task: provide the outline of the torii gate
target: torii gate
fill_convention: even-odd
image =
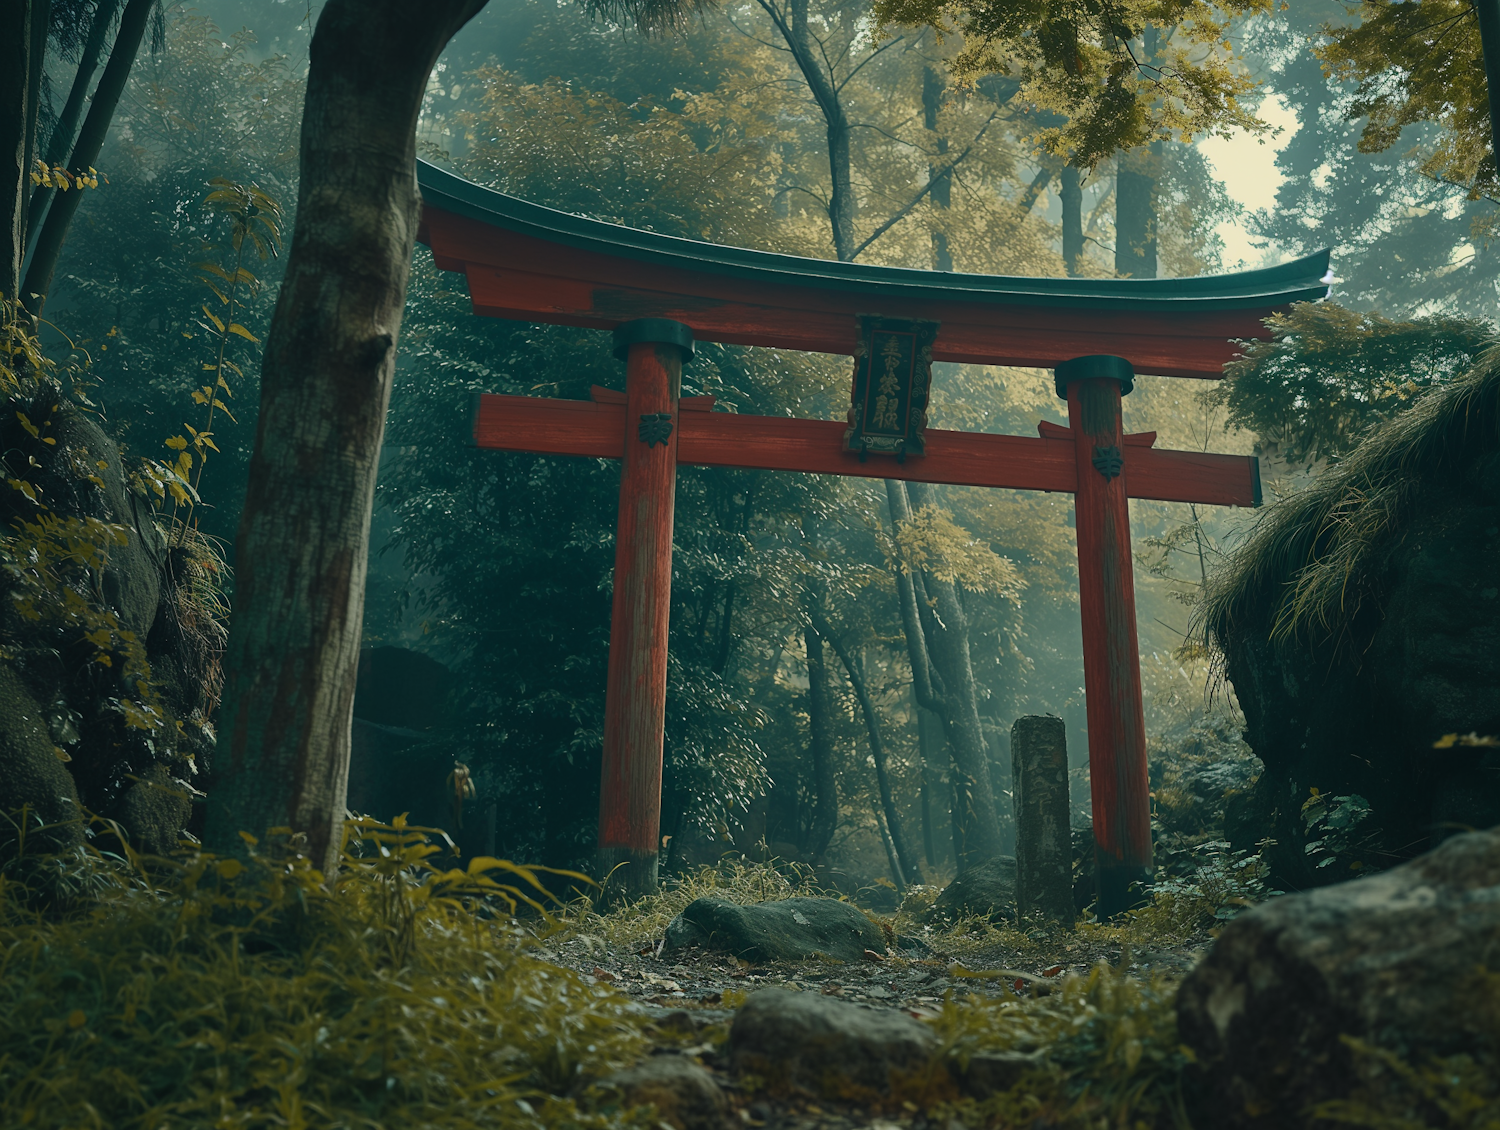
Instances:
[[[724,247],[611,225],[527,203],[418,162],[424,209],[421,233],[439,268],[466,273],[474,312],[486,316],[614,330],[615,355],[626,362],[626,392],[595,388],[592,402],[494,395],[477,396],[473,441],[482,448],[622,459],[603,757],[599,844],[603,867],[624,863],[627,890],[654,889],[658,856],[675,474],[679,463],[1063,492],[1074,494],[1093,811],[1101,918],[1132,904],[1131,885],[1150,878],[1152,859],[1147,768],[1127,501],[1130,497],[1236,506],[1261,504],[1256,458],[1155,449],[1155,433],[1123,435],[1120,398],[1132,390],[1135,372],[1215,379],[1235,353],[1233,339],[1258,337],[1265,317],[1288,304],[1327,296],[1328,251],[1269,269],[1189,279],[1115,280],[982,276],[843,263]],[[680,397],[680,373],[699,340],[857,356],[853,405],[847,422],[713,413],[713,397]],[[1057,393],[1068,401],[1070,428],[1040,422],[1038,438],[924,429],[927,384],[931,360],[1054,368]]]

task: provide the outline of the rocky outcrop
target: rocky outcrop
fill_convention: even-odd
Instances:
[[[191,820],[193,781],[211,769],[213,738],[209,721],[216,706],[224,627],[215,592],[222,581],[211,549],[194,537],[168,547],[145,486],[126,470],[117,446],[97,420],[50,386],[10,397],[0,415],[0,442],[11,487],[0,494],[0,529],[7,533],[5,588],[0,630],[17,684],[40,711],[51,765],[28,759],[11,748],[0,751],[0,810],[44,810],[66,792],[72,805],[117,822],[137,849],[153,853],[172,850]],[[20,734],[32,713],[11,694],[0,705],[0,725]],[[69,784],[60,792],[59,770]]]
[[[1348,1096],[1363,1082],[1372,1062],[1361,1058],[1344,1036],[1414,1059],[1472,1052],[1485,1046],[1484,1026],[1493,1029],[1493,1018],[1462,1004],[1484,969],[1500,970],[1500,834],[1499,830],[1455,836],[1430,854],[1385,873],[1304,894],[1278,898],[1236,918],[1224,929],[1207,958],[1185,979],[1178,997],[1179,1032],[1198,1060],[1190,1089],[1200,1125],[1261,1130],[1300,1126],[1318,1103]]]
[[[935,1061],[939,1040],[933,1029],[899,1012],[861,1008],[816,993],[766,989],[751,994],[736,1016],[730,1031],[728,1049],[733,1070],[758,1076],[772,1090],[798,1089],[831,1099],[865,1100],[925,1089],[933,1072],[947,1080],[947,1069]]]
[[[1358,446],[1302,488],[1274,503],[1210,582],[1200,612],[1210,640],[1224,650],[1226,672],[1246,717],[1245,738],[1265,768],[1233,821],[1232,844],[1247,849],[1268,838],[1273,882],[1291,890],[1350,878],[1353,871],[1409,857],[1456,833],[1500,822],[1500,747],[1441,742],[1446,734],[1500,736],[1500,585],[1493,565],[1500,548],[1500,354],[1483,356],[1470,373],[1435,386],[1411,408],[1368,433]],[[1326,837],[1308,831],[1303,807],[1314,791],[1326,796],[1358,796],[1368,815],[1331,857]],[[1307,840],[1322,846],[1305,853]]]
[[[703,898],[694,901],[669,923],[665,943],[670,950],[696,946],[723,951],[750,962],[797,961],[820,957],[849,962],[862,960],[868,950],[883,956],[887,946],[881,929],[857,908],[848,903],[822,898],[795,898],[745,906],[718,899]]]

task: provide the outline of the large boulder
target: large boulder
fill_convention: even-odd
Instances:
[[[1500,970],[1500,830],[1456,836],[1428,855],[1384,873],[1304,894],[1275,899],[1233,920],[1182,986],[1178,998],[1179,1031],[1198,1061],[1191,1091],[1203,1126],[1270,1129],[1300,1126],[1317,1103],[1347,1096],[1359,1086],[1371,1064],[1342,1039],[1347,1036],[1405,1057],[1443,1056],[1485,1048],[1484,1027],[1493,1032],[1494,1017],[1469,1006],[1471,987],[1484,969]]]
[[[832,1099],[867,1100],[902,1091],[924,1091],[931,1076],[947,1077],[947,1069],[937,1062],[939,1039],[933,1029],[900,1012],[861,1008],[817,993],[764,989],[751,994],[737,1014],[730,1031],[728,1046],[733,1069],[758,1075],[772,1090],[797,1088]]]
[[[883,955],[887,944],[880,928],[852,904],[826,898],[796,898],[744,906],[720,899],[701,898],[688,905],[667,927],[666,944],[670,950],[698,946],[722,951],[751,962],[798,961],[820,957],[849,962],[862,960],[867,950]]]
[[[1448,734],[1500,735],[1500,587],[1493,564],[1500,549],[1500,359],[1488,358],[1470,374],[1432,389],[1416,406],[1370,433],[1358,447],[1302,489],[1274,503],[1210,585],[1202,611],[1209,635],[1224,652],[1227,673],[1246,718],[1245,738],[1265,767],[1231,829],[1233,846],[1248,849],[1265,839],[1277,886],[1303,888],[1352,877],[1353,870],[1415,855],[1458,831],[1500,823],[1500,748],[1439,742]],[[1323,796],[1357,796],[1370,813],[1335,851],[1304,852],[1307,841],[1330,846],[1320,829],[1309,832],[1303,807],[1315,788]]]
[[[950,920],[961,917],[984,916],[996,920],[1015,919],[1017,863],[1014,857],[1002,856],[973,866],[962,872],[943,890],[927,913],[927,917],[936,920]]]

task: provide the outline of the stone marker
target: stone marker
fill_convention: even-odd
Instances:
[[[624,1104],[630,1106],[654,1104],[658,1120],[678,1130],[718,1130],[725,1125],[727,1103],[721,1087],[708,1072],[684,1055],[652,1055],[639,1064],[605,1079],[600,1086],[617,1093]]]
[[[1011,730],[1013,804],[1017,828],[1016,906],[1019,915],[1038,914],[1069,923],[1075,918],[1072,888],[1069,788],[1065,725],[1060,717],[1045,715],[1020,717]]]
[[[1459,835],[1427,855],[1384,873],[1302,894],[1279,897],[1233,920],[1181,987],[1178,998],[1178,1028],[1198,1065],[1188,1082],[1195,1125],[1263,1130],[1304,1125],[1309,1110],[1319,1102],[1347,1097],[1379,1064],[1358,1058],[1343,1037],[1353,1037],[1384,1050],[1415,1058],[1475,1053],[1485,1048],[1485,1026],[1494,1026],[1479,990],[1480,969],[1500,970],[1500,830]]]
[[[727,1042],[734,1071],[758,1074],[772,1089],[803,1088],[825,1097],[858,1100],[890,1094],[893,1089],[919,1091],[930,1072],[946,1080],[948,1069],[935,1059],[940,1040],[930,1027],[900,1012],[863,1008],[816,993],[763,989],[751,994],[736,1016]]]
[[[666,928],[666,949],[673,950],[695,945],[722,951],[751,962],[798,961],[821,956],[847,962],[862,961],[867,950],[884,955],[887,943],[881,929],[852,904],[825,898],[796,898],[743,906],[719,899],[701,898],[688,905]]]

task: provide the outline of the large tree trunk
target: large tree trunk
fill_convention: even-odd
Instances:
[[[102,55],[109,30],[119,9],[121,0],[99,0],[64,107],[58,118],[48,144],[45,160],[48,167],[65,166],[72,152],[84,106]],[[28,248],[34,243],[56,189],[41,187],[34,192],[28,211],[26,237]]]
[[[337,865],[344,806],[373,493],[420,205],[415,176],[415,127],[430,71],[449,38],[483,7],[485,0],[328,0],[314,33],[302,131],[296,228],[263,362],[261,404],[248,493],[237,537],[236,598],[228,651],[215,787],[209,799],[207,845],[219,852],[242,851],[238,835],[284,825],[306,838],[306,853],[325,873]]]
[[[128,0],[110,56],[68,164],[69,173],[86,175],[88,168],[96,164],[146,30],[155,0]],[[49,293],[67,232],[84,196],[84,191],[75,189],[61,194],[53,203],[42,226],[26,274],[23,290],[28,308],[39,316]]]
[[[809,741],[813,769],[814,801],[805,851],[816,861],[823,861],[836,831],[839,806],[831,724],[831,712],[823,639],[815,626],[809,624],[804,631],[809,687],[808,695]]]

